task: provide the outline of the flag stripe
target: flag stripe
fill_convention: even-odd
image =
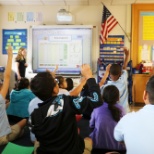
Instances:
[[[110,32],[118,23],[117,21],[107,8],[104,6],[102,17],[102,21],[100,35],[100,43],[102,44],[107,40],[108,36],[108,35]]]

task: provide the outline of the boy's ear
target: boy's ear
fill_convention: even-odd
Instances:
[[[53,93],[52,94],[53,96],[58,94],[59,92],[59,86],[58,85],[53,88]]]
[[[146,104],[148,99],[148,95],[147,91],[144,90],[143,95],[143,99]]]

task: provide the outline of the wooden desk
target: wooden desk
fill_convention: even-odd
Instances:
[[[132,92],[133,102],[136,103],[144,103],[143,98],[143,93],[145,89],[147,81],[149,80],[150,76],[149,74],[133,74],[133,83]]]

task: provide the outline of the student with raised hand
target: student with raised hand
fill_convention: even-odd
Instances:
[[[59,92],[58,95],[63,94],[73,96],[78,96],[80,93],[82,89],[86,82],[86,79],[83,77],[82,77],[78,86],[73,89],[74,90],[69,91],[66,89],[68,85],[67,84],[66,79],[62,76],[56,76],[56,78],[58,81],[59,88]]]
[[[48,69],[45,70],[50,73],[54,78],[56,77],[56,73],[58,69],[58,63],[53,71],[51,71]]]
[[[67,86],[66,90],[70,91],[73,90],[74,86],[73,79],[68,77],[67,79],[66,77]]]
[[[145,105],[143,108],[136,112],[132,112],[126,115],[119,121],[114,130],[114,137],[117,141],[121,142],[124,141],[127,150],[127,154],[153,154],[154,152],[154,144],[153,146],[154,140],[154,132],[153,134],[154,126],[153,118],[154,116],[154,76],[152,76],[147,83],[143,95],[143,99],[145,103]]]
[[[99,107],[94,109],[91,115],[91,118],[89,123],[90,127],[93,131],[92,132],[89,136],[92,138],[93,142],[93,150],[105,152],[112,151],[118,151],[121,153],[125,153],[125,149],[126,149],[124,145],[120,143],[115,140],[113,135],[114,127],[115,127],[117,123],[125,113],[123,107],[118,104],[119,98],[119,91],[117,87],[113,85],[105,86],[102,96],[103,105]]]
[[[35,109],[39,107],[38,104],[42,103],[43,101],[37,97],[33,98],[30,102],[28,108],[28,112],[30,116],[31,114],[34,110]],[[58,70],[58,65],[56,65],[55,69],[52,71],[51,71],[47,69],[46,72],[50,73],[54,79],[56,75],[56,71]],[[30,138],[33,143],[36,141],[36,138],[34,134],[32,133],[31,128],[32,127],[29,127],[30,131]]]
[[[10,126],[7,118],[5,106],[5,98],[8,91],[10,80],[11,73],[12,61],[13,54],[12,53],[12,48],[13,47],[9,46],[7,51],[8,53],[8,58],[6,68],[4,75],[4,80],[3,85],[0,91],[0,122],[0,145],[2,145],[6,144],[10,141],[12,141],[14,140],[21,135],[23,129],[26,124],[27,120],[25,119],[21,120],[21,121],[14,125]]]
[[[119,102],[121,106],[123,106],[124,109],[127,114],[130,111],[128,101],[128,75],[127,70],[126,70],[129,58],[129,51],[125,46],[124,49],[125,57],[124,62],[122,67],[118,64],[109,64],[107,67],[107,69],[104,76],[100,82],[99,84],[101,88],[102,92],[104,88],[108,85],[114,85],[119,89],[120,93],[120,100]],[[105,84],[104,84],[108,76],[109,74],[110,80]]]
[[[90,106],[90,107],[94,108],[102,105],[100,93],[100,89],[98,85],[92,75],[92,72],[89,65],[85,64],[81,66],[81,74],[86,78],[89,89],[89,97],[77,97],[62,95],[57,95],[59,91],[59,88],[56,80],[52,77],[50,73],[46,72],[39,73],[32,79],[31,84],[31,89],[36,96],[40,99],[45,101],[39,105],[39,108],[34,110],[31,115],[32,130],[36,137],[38,142],[40,143],[36,151],[37,154],[57,153],[70,154],[90,154],[92,146],[92,142],[90,138],[84,139],[78,134],[78,130],[76,121],[75,116],[76,114],[80,114]]]

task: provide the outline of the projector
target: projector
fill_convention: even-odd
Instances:
[[[72,14],[64,9],[60,9],[58,13],[57,14],[57,23],[60,24],[72,24],[73,20],[73,18]]]

